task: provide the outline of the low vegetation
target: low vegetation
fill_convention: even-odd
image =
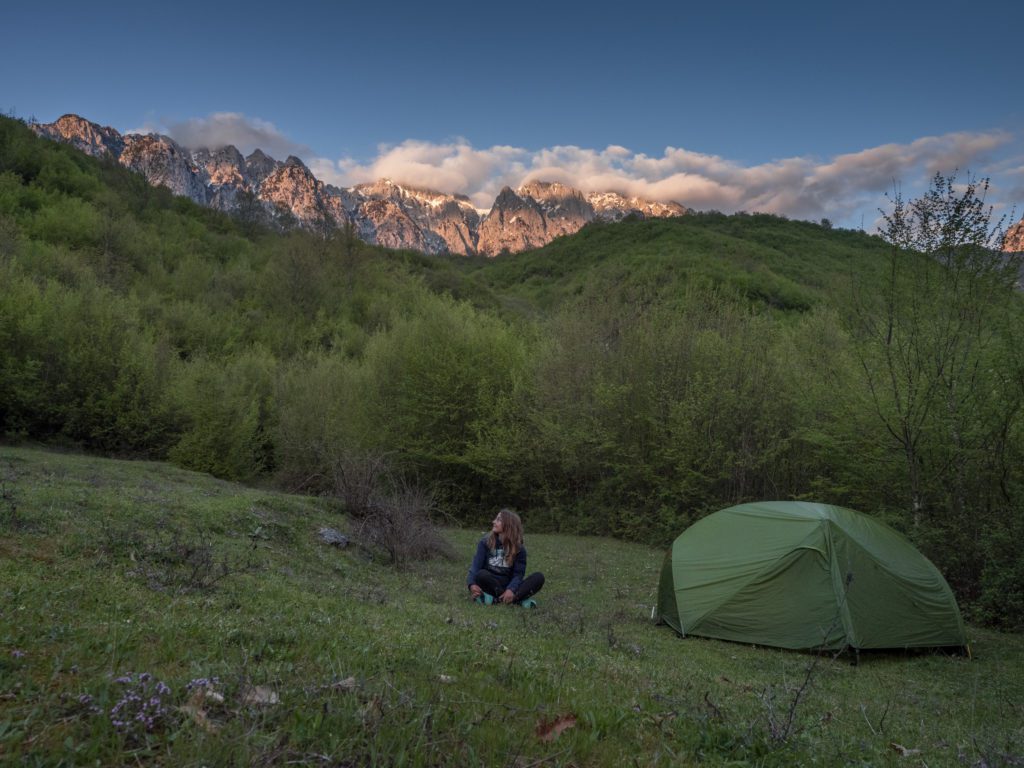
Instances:
[[[1019,637],[971,627],[972,659],[935,653],[876,653],[832,658],[679,636],[650,620],[663,551],[600,537],[528,534],[531,566],[544,570],[548,579],[537,610],[474,605],[462,584],[478,531],[452,528],[443,533],[459,557],[419,562],[411,569],[391,569],[384,553],[356,539],[354,522],[326,500],[239,486],[162,463],[117,461],[19,448],[0,448],[3,491],[0,544],[0,763],[26,765],[464,765],[551,766],[789,765],[1012,766],[1024,762],[1024,641]],[[342,529],[353,538],[347,548],[330,547],[316,537],[322,525]],[[479,510],[482,527],[494,510]]]

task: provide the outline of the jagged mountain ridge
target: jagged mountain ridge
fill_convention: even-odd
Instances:
[[[323,183],[295,156],[279,162],[258,149],[245,157],[235,146],[189,149],[160,134],[123,134],[69,113],[52,123],[32,125],[38,135],[70,144],[92,156],[111,156],[122,165],[143,174],[151,184],[163,186],[202,205],[279,224],[296,223],[311,230],[352,223],[359,237],[367,242],[393,248],[407,248],[429,253],[480,254],[489,256],[539,247],[562,235],[571,234],[592,220],[617,221],[627,216],[656,217],[684,215],[687,209],[677,203],[660,203],[607,192],[585,194],[564,184],[532,181],[514,190],[506,186],[499,194],[490,212],[483,216],[466,197],[398,184],[388,179],[344,189]]]

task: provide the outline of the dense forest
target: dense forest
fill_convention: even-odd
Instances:
[[[7,441],[33,441],[125,457],[157,458],[226,478],[269,483],[310,493],[335,493],[343,481],[382,466],[435,490],[452,520],[479,526],[499,503],[522,509],[531,529],[583,532],[667,545],[689,522],[726,505],[757,499],[804,499],[839,504],[872,514],[907,533],[946,574],[969,620],[1018,629],[1024,626],[1024,320],[1015,262],[994,250],[981,188],[938,178],[923,199],[889,201],[884,238],[766,215],[699,213],[676,219],[593,225],[534,252],[488,260],[431,257],[370,247],[342,230],[330,236],[273,231],[196,206],[119,167],[38,138],[17,120],[0,119],[0,432]]]

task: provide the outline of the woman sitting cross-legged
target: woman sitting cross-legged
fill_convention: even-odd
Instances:
[[[492,522],[491,532],[480,540],[467,577],[467,585],[472,599],[489,604],[496,600],[506,604],[514,603],[533,608],[537,604],[530,598],[540,590],[544,583],[544,575],[538,571],[525,578],[527,554],[523,541],[523,527],[519,515],[509,509],[502,509]]]

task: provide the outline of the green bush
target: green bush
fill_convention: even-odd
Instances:
[[[72,248],[98,247],[102,241],[102,224],[101,217],[92,205],[77,198],[61,197],[50,202],[33,216],[27,227],[28,233],[33,238],[47,242],[67,245]]]
[[[573,519],[578,519],[581,505],[586,508],[585,525],[596,525],[617,535],[661,541],[702,512],[737,501],[777,492],[792,434],[797,430],[792,389],[787,387],[777,354],[778,330],[771,318],[751,312],[732,294],[694,288],[679,300],[681,310],[656,305],[647,309],[592,300],[565,310],[550,327],[550,342],[541,350],[533,398],[526,415],[530,423],[521,454],[546,481],[532,501],[547,507],[564,507]]]
[[[171,421],[162,398],[167,378],[167,360],[160,361],[156,345],[139,331],[139,321],[132,303],[93,283],[85,282],[71,289],[51,280],[39,285],[12,267],[5,268],[0,293],[0,340],[5,350],[0,366],[0,428],[6,433],[58,438],[110,451],[161,455],[167,444]]]
[[[365,367],[364,398],[368,421],[376,427],[375,441],[378,448],[397,453],[403,461],[430,478],[454,486],[464,498],[473,499],[489,493],[485,473],[494,464],[479,448],[496,415],[519,381],[528,357],[524,339],[509,325],[455,301],[425,294],[409,314],[396,320],[392,328],[369,339],[362,363]]]
[[[275,466],[272,439],[275,418],[273,392],[276,361],[268,354],[258,349],[226,360],[196,359],[186,365],[180,378],[174,382],[169,396],[185,425],[180,436],[169,452],[169,458],[184,467],[231,479],[249,479],[273,470]]]
[[[977,622],[1019,632],[1024,630],[1024,556],[1020,544],[1024,537],[1024,525],[1018,515],[1009,515],[1005,523],[984,532],[979,550],[982,557],[979,594],[976,602],[970,605],[969,617]]]
[[[342,458],[365,453],[372,441],[373,424],[367,419],[364,399],[369,388],[363,382],[364,372],[360,365],[337,354],[317,355],[284,366],[277,380],[276,400],[279,404],[274,436],[276,451],[278,480],[289,487],[322,492],[333,491],[332,469]]]

